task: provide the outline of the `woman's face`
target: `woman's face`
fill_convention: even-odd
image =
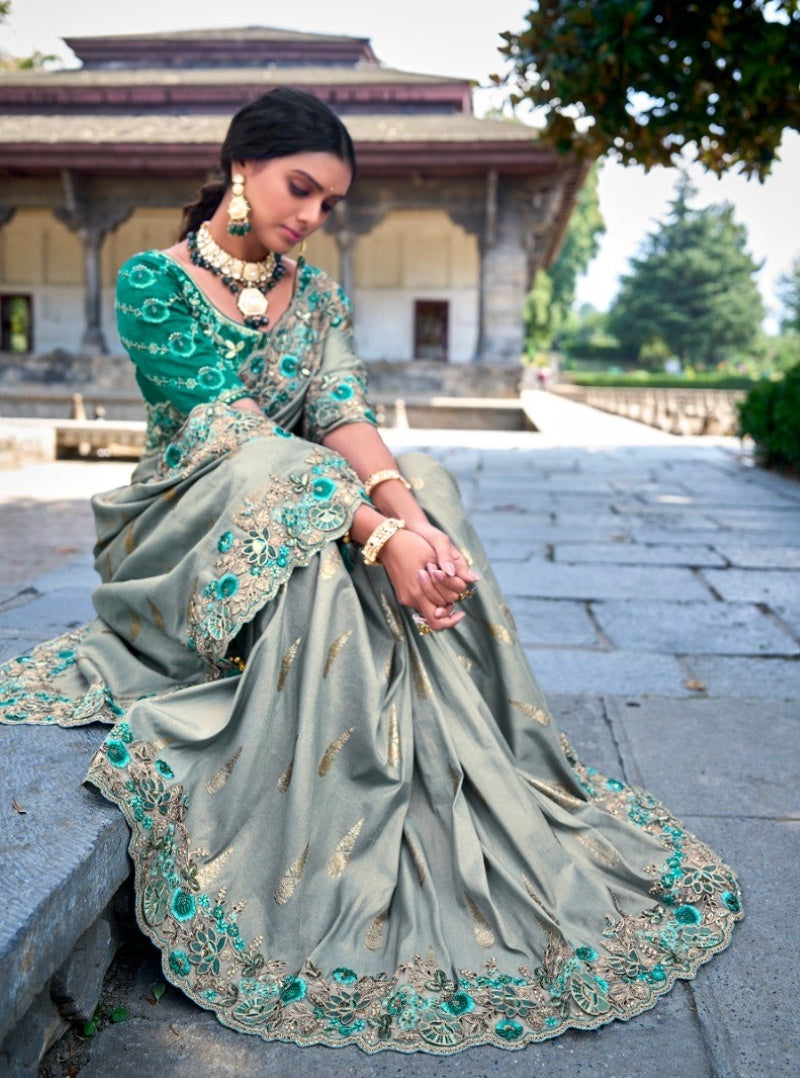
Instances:
[[[251,207],[250,216],[251,232],[247,235],[248,247],[257,242],[266,249],[284,254],[324,224],[335,205],[345,197],[352,178],[349,165],[333,154],[325,152],[305,152],[264,161],[251,161],[234,166],[234,171],[240,171],[245,176],[245,195]]]

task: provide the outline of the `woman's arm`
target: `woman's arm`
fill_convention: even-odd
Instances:
[[[452,606],[469,586],[479,579],[479,575],[469,568],[460,552],[445,534],[431,524],[411,492],[399,480],[388,480],[376,487],[372,499],[380,514],[366,506],[357,511],[351,534],[355,541],[362,544],[385,515],[399,517],[406,522],[406,529],[396,532],[382,549],[380,559],[390,578],[399,601],[417,610],[433,629],[450,628],[461,620],[463,612],[453,613]],[[344,456],[361,478],[366,479],[377,471],[398,469],[396,462],[375,428],[370,423],[348,423],[323,436],[323,444]]]

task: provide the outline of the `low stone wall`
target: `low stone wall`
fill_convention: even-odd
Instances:
[[[553,387],[553,391],[571,400],[678,435],[736,435],[738,427],[737,402],[743,400],[746,394],[743,390],[680,389],[664,388],[631,388],[578,386],[562,383]]]

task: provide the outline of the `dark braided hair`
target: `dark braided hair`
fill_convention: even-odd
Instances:
[[[351,137],[341,120],[326,104],[309,92],[283,87],[270,91],[242,107],[233,117],[220,152],[220,169],[200,189],[193,201],[184,206],[180,239],[195,230],[217,210],[231,181],[232,162],[254,160],[268,160],[305,152],[324,152],[332,154],[348,164],[354,177],[356,170],[355,153]]]

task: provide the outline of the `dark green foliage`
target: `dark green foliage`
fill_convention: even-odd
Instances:
[[[773,382],[764,382],[754,386],[740,407],[740,435],[749,435],[754,440],[759,460],[768,466],[788,468],[800,473],[800,364],[787,372],[781,380]]]
[[[690,377],[638,370],[626,372],[615,372],[605,371],[591,372],[578,370],[568,372],[567,379],[571,384],[589,386],[609,386],[623,388],[670,388],[691,390],[698,389],[723,389],[727,390],[750,389],[754,384],[752,379],[747,377],[715,372],[708,372]]]
[[[800,334],[800,257],[794,261],[789,271],[779,278],[778,285],[779,297],[784,309],[784,315],[782,319],[781,326],[784,332],[793,331]]]
[[[674,165],[685,147],[693,146],[695,159],[718,175],[734,167],[763,181],[776,157],[784,129],[800,129],[800,12],[797,0],[733,0],[729,2],[691,3],[655,0],[539,0],[526,16],[527,28],[504,34],[516,101],[529,100],[544,116],[544,137],[559,150],[597,158],[610,151],[625,164]]]
[[[758,267],[746,250],[746,230],[734,221],[732,208],[728,203],[693,211],[687,204],[694,193],[685,174],[680,181],[668,219],[648,236],[638,257],[631,260],[631,271],[624,278],[609,317],[609,329],[624,348],[636,354],[649,350],[656,355],[665,350],[691,365],[708,366],[736,352],[746,352],[755,341],[763,314],[763,304],[754,279]]]

